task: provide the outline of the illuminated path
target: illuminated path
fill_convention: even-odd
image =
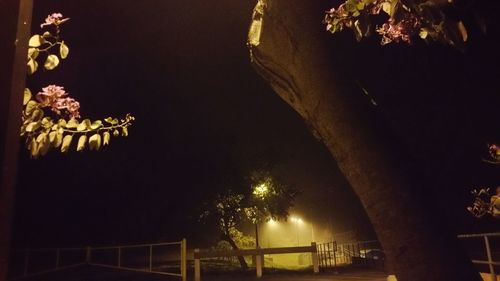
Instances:
[[[84,267],[67,270],[39,276],[30,278],[21,279],[27,281],[180,281],[180,278],[156,275],[147,273],[140,273],[114,270],[96,267],[90,267],[84,266]],[[258,279],[251,275],[222,274],[218,275],[202,275],[202,281],[294,281],[386,281],[386,275],[380,272],[366,271],[352,272],[336,274],[330,273],[323,273],[316,275],[311,274],[285,273],[270,273]],[[193,274],[190,272],[188,276],[189,281],[193,281]]]

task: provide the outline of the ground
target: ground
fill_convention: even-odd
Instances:
[[[173,277],[144,273],[140,273],[95,267],[87,266],[66,270],[24,279],[20,280],[33,281],[125,281],[179,281],[180,277]],[[275,273],[264,275],[260,280],[265,281],[358,281],[386,281],[386,274],[378,271],[358,271],[356,272],[334,273],[322,273],[315,275],[311,273]],[[202,281],[230,281],[234,280],[243,281],[258,280],[254,275],[219,274],[217,275],[202,275]],[[195,280],[191,272],[188,276],[189,281]]]

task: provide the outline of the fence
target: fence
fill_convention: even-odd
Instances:
[[[478,255],[473,252],[472,255],[473,255],[472,262],[477,265],[487,265],[489,270],[491,281],[496,280],[495,266],[500,266],[500,247],[492,247],[491,244],[492,242],[490,238],[500,238],[500,233],[487,233],[483,234],[470,234],[458,235],[458,239],[482,239],[484,242],[487,260],[479,260],[473,258]],[[498,261],[493,261],[493,255],[496,254],[499,259]],[[497,252],[493,252],[492,249],[496,249]]]
[[[182,281],[186,281],[187,277],[187,254],[186,239],[181,240],[183,241],[151,244],[143,244],[103,247],[67,248],[57,248],[31,249],[23,251],[14,251],[12,255],[15,266],[11,267],[10,280],[16,280],[83,265],[89,265],[133,271],[150,273],[180,277]]]
[[[85,248],[39,248],[37,249],[30,249],[13,251],[11,257],[10,280],[15,280],[27,277],[30,277],[64,269],[75,267],[86,264],[85,257]]]
[[[378,241],[361,241],[357,242],[338,244],[335,242],[322,243],[317,245],[318,249],[319,263],[322,269],[334,268],[341,265],[358,264],[380,267],[384,267],[384,256]]]
[[[239,256],[255,256],[256,272],[257,279],[258,278],[262,277],[263,261],[262,257],[265,255],[276,254],[303,253],[312,253],[313,273],[319,273],[319,262],[317,252],[317,247],[315,242],[311,242],[311,246],[293,247],[269,248],[245,249],[226,251],[200,251],[200,249],[195,249],[194,252],[195,281],[201,281],[201,258],[208,258],[230,257]]]

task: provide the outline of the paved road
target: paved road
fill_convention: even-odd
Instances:
[[[30,281],[180,281],[180,277],[172,277],[147,273],[140,273],[88,266],[84,266],[75,268],[28,278],[21,280]],[[336,273],[322,273],[315,275],[311,273],[273,273],[265,274],[261,279],[257,279],[253,274],[232,274],[202,275],[202,281],[299,281],[386,281],[386,276],[383,272],[367,271],[362,271],[356,272]],[[193,274],[190,273],[188,280],[193,281]]]

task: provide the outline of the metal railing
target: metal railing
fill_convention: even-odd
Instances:
[[[472,262],[477,265],[488,265],[490,274],[491,281],[496,281],[495,266],[500,266],[500,261],[493,261],[492,250],[490,244],[490,238],[496,237],[500,239],[500,233],[485,233],[483,234],[465,234],[456,236],[460,239],[483,239],[486,253],[487,260],[477,260],[473,259]]]
[[[349,243],[337,244],[335,241],[333,242],[322,243],[318,244],[318,253],[320,265],[321,268],[334,268],[340,265],[347,265],[359,262],[362,264],[371,265],[377,265],[374,261],[378,261],[379,265],[383,267],[383,257],[374,253],[381,253],[381,247],[379,242],[375,240],[371,241],[360,241]]]
[[[71,248],[49,248],[29,249],[22,251],[14,251],[13,255],[20,255],[22,267],[15,272],[9,280],[18,280],[23,278],[35,276],[83,265],[90,265],[132,271],[139,272],[143,272],[180,277],[182,281],[187,281],[187,247],[186,238],[180,241],[160,243],[97,247]],[[67,259],[68,253],[72,253],[73,257],[68,263]],[[37,260],[42,261],[42,266],[35,264]],[[171,272],[172,268],[178,270],[178,272]],[[34,254],[38,254],[37,258]]]
[[[311,246],[288,247],[270,248],[244,249],[224,251],[200,251],[200,249],[194,249],[194,261],[195,281],[201,281],[201,259],[204,258],[230,257],[237,256],[255,256],[256,268],[256,274],[257,278],[262,277],[262,271],[264,266],[262,257],[265,255],[274,254],[306,253],[312,253],[312,261],[314,274],[319,272],[319,263],[316,243],[312,241]]]

